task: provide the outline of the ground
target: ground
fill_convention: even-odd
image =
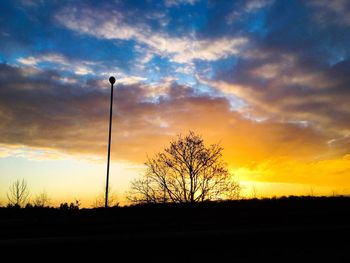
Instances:
[[[256,200],[245,200],[226,202],[215,202],[193,205],[142,205],[130,207],[120,207],[105,209],[91,209],[69,210],[30,208],[32,209],[0,209],[0,247],[4,254],[19,251],[18,256],[45,258],[62,259],[75,257],[80,259],[98,257],[118,260],[124,258],[123,262],[133,261],[162,262],[227,262],[276,261],[283,262],[312,261],[349,262],[348,241],[350,234],[350,197],[290,197],[288,198]]]

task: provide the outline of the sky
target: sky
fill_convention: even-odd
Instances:
[[[106,171],[110,85],[107,79],[113,74],[117,80],[115,87],[110,182],[113,192],[122,204],[131,180],[143,175],[146,157],[163,150],[176,135],[185,134],[191,130],[201,135],[207,145],[219,142],[224,149],[223,157],[234,177],[242,183],[244,196],[319,195],[350,194],[350,2],[346,0],[277,1],[271,0],[219,1],[203,0],[85,1],[43,0],[2,0],[0,7],[0,204],[6,204],[6,194],[11,183],[17,179],[26,179],[32,198],[45,190],[54,204],[79,200],[87,208],[104,192]]]

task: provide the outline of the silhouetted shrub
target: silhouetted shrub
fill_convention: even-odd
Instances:
[[[20,209],[21,208],[19,204],[13,204],[9,203],[8,205],[7,203],[7,208],[12,209]]]
[[[33,205],[31,203],[27,203],[25,207],[25,209],[29,209],[33,208]]]
[[[63,211],[68,210],[69,210],[69,206],[67,202],[63,203],[61,203],[59,207],[60,210],[65,210]]]
[[[63,203],[60,204],[59,209],[64,211],[71,210],[79,210],[80,206],[81,205],[79,200],[75,200],[75,202],[71,202],[69,205],[67,202]]]
[[[69,208],[71,210],[79,210],[80,206],[81,205],[79,200],[75,200],[74,204],[73,202],[70,203]]]

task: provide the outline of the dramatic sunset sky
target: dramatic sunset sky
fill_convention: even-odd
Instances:
[[[275,1],[271,0],[228,1],[194,0],[95,1],[31,0],[1,0],[0,8],[0,204],[7,204],[6,193],[13,180],[26,179],[32,197],[45,190],[55,204],[78,199],[87,207],[104,190],[106,171],[110,87],[108,79],[112,74],[118,79],[115,88],[110,182],[121,203],[130,181],[143,173],[146,158],[161,150],[178,134],[192,130],[201,135],[207,144],[220,142],[224,149],[224,159],[243,187],[243,193],[247,196],[313,195],[350,194],[350,2],[346,0]]]

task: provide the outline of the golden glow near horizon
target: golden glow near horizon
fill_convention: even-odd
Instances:
[[[224,157],[236,179],[240,181],[242,188],[242,198],[257,198],[294,195],[320,195],[349,194],[350,186],[348,175],[350,164],[350,156],[346,155],[342,157],[317,160],[305,160],[296,156],[273,156],[271,152],[265,151],[249,153],[246,143],[238,138],[242,143],[236,142],[233,148],[225,146],[226,139],[220,143],[225,148]],[[71,202],[77,199],[81,201],[83,207],[92,207],[95,201],[103,195],[105,175],[105,159],[101,156],[97,157],[80,155],[69,155],[54,151],[46,152],[42,150],[39,154],[37,149],[28,149],[22,150],[12,147],[7,153],[7,157],[3,157],[0,162],[2,166],[1,195],[1,203],[6,204],[6,191],[13,178],[26,178],[30,189],[32,199],[39,193],[45,190],[51,198],[52,205],[58,205],[63,202]],[[128,189],[130,180],[142,174],[144,170],[143,164],[138,159],[146,159],[146,152],[137,157],[135,151],[135,162],[121,162],[114,159],[111,168],[111,183],[113,191],[121,205],[128,204],[124,194]],[[162,150],[172,136],[155,147],[154,151]],[[208,139],[207,143],[213,143],[218,141],[214,136],[212,141]],[[233,138],[228,144],[233,143]],[[152,151],[147,153],[152,156]],[[15,155],[11,151],[16,151]],[[115,153],[111,155],[116,157]],[[113,149],[117,148],[116,144]]]

